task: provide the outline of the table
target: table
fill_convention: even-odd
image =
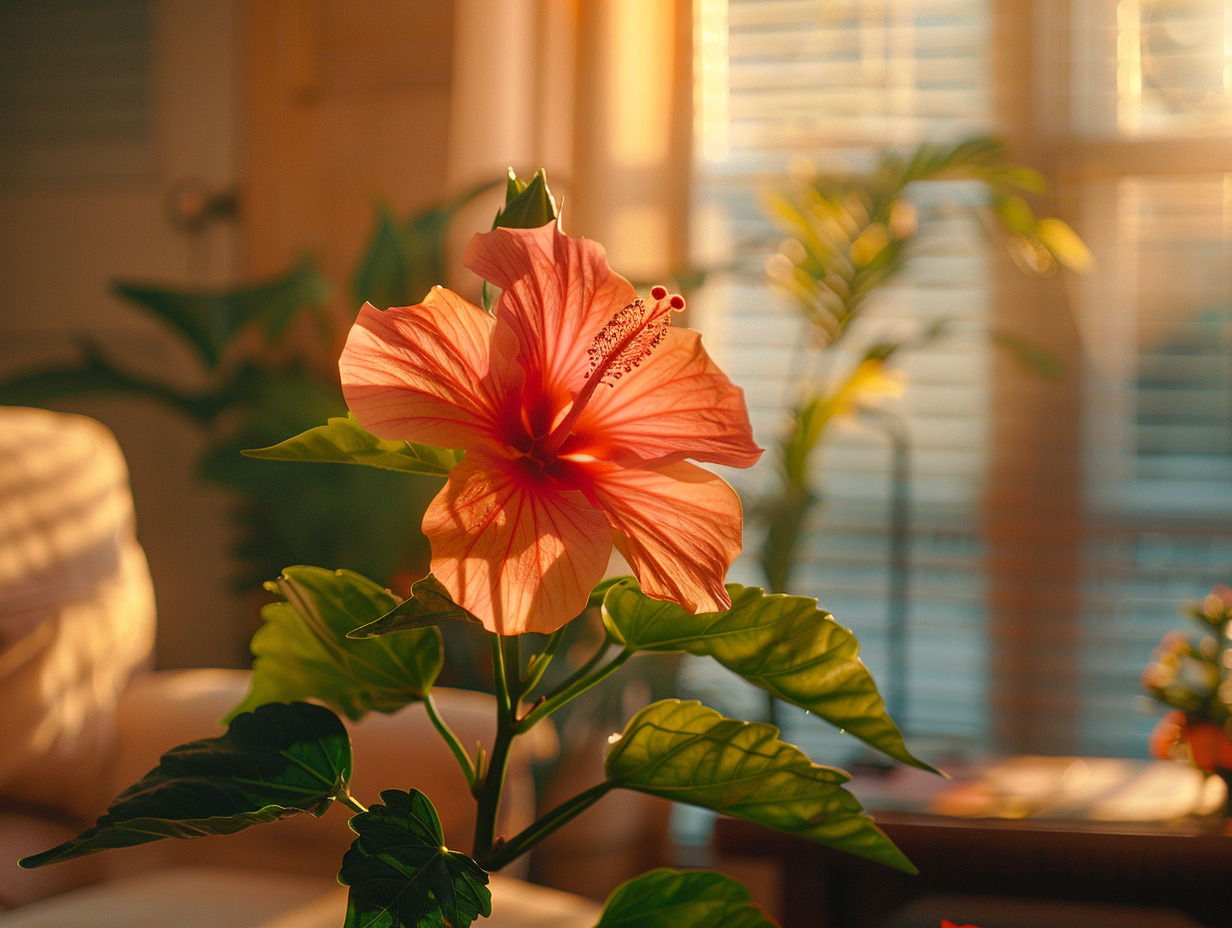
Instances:
[[[950,782],[903,769],[881,778],[858,776],[850,785],[885,832],[921,870],[917,877],[745,822],[723,818],[716,824],[715,847],[717,853],[769,857],[780,863],[783,881],[782,911],[784,928],[871,928],[912,899],[938,893],[1128,904],[1175,909],[1212,928],[1227,928],[1232,922],[1232,826],[1218,815],[1204,814],[1212,802],[1199,775],[1177,765],[1088,758],[1003,758],[962,768]]]

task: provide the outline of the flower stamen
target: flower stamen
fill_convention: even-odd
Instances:
[[[648,306],[644,300],[637,299],[616,312],[595,337],[588,351],[589,367],[584,375],[586,382],[575,398],[569,412],[546,440],[543,450],[554,454],[564,442],[598,385],[602,383],[612,386],[624,375],[636,368],[667,337],[672,313],[684,311],[685,302],[682,296],[669,293],[665,287],[657,286],[649,292],[653,302]]]

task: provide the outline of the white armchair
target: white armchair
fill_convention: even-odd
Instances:
[[[17,858],[50,848],[87,828],[115,796],[155,766],[161,753],[178,744],[222,733],[218,720],[244,697],[248,672],[216,669],[149,671],[155,628],[154,599],[143,554],[134,534],[131,496],[123,457],[109,432],[94,420],[38,410],[3,408],[0,412],[0,699],[6,721],[0,731],[0,928],[64,928],[70,926],[142,928],[176,923],[201,928],[335,928],[342,924],[347,892],[335,880],[343,854],[353,838],[344,808],[331,808],[321,820],[302,815],[223,838],[167,839],[25,872],[16,866]],[[456,763],[418,705],[391,716],[374,714],[349,727],[353,742],[356,796],[370,802],[384,788],[421,788],[436,804],[449,846],[469,848],[474,805]],[[484,925],[578,928],[595,924],[599,907],[590,901],[495,874],[492,879],[494,914]],[[535,754],[555,750],[554,738],[547,728],[512,762],[502,824],[510,835],[529,822],[535,804],[529,770]],[[439,689],[437,705],[464,743],[490,742],[494,716],[487,696]]]

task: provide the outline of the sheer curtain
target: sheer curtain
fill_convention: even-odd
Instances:
[[[603,242],[615,269],[634,280],[660,282],[683,266],[689,213],[692,38],[690,5],[687,0],[455,0],[454,57],[449,142],[450,184],[456,188],[513,167],[524,175],[546,166],[553,190],[563,205],[566,231]]]

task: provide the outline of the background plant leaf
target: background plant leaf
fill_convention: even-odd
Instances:
[[[935,769],[908,752],[901,732],[889,716],[871,674],[859,658],[859,644],[854,635],[819,608],[816,599],[782,594],[767,594],[759,588],[728,584],[733,606],[725,612],[691,615],[678,605],[647,597],[633,579],[626,579],[610,588],[604,600],[604,622],[627,648],[644,651],[682,651],[711,658],[777,698],[806,709],[897,760],[930,771]]]
[[[252,323],[261,322],[269,339],[276,338],[304,307],[322,307],[328,297],[329,285],[311,258],[305,257],[286,273],[272,280],[251,286],[221,291],[173,290],[127,282],[118,282],[113,286],[116,293],[136,304],[180,333],[196,352],[206,368],[212,370],[217,367],[225,351],[240,330]]]
[[[646,872],[620,885],[608,898],[596,928],[728,928],[772,928],[777,924],[751,903],[749,891],[735,880],[713,871],[698,870],[684,871],[661,868]]]
[[[361,426],[351,413],[344,417],[330,417],[325,425],[317,426],[270,447],[243,451],[249,457],[270,460],[357,464],[406,473],[444,477],[461,458],[462,452],[409,442],[377,438]]]
[[[766,723],[752,723],[729,719],[697,702],[672,699],[653,703],[632,718],[605,757],[607,779],[617,786],[711,809],[726,815],[758,823],[909,872],[916,870],[864,812],[857,799],[842,786],[850,777],[840,770],[815,764],[796,747],[778,739],[778,729]]]
[[[411,630],[396,636],[359,640],[348,638],[348,632],[385,614],[397,603],[394,597],[376,583],[350,571],[331,571],[316,567],[288,567],[278,581],[267,586],[286,601],[265,606],[261,612],[263,624],[251,640],[254,659],[251,690],[231,716],[263,704],[316,697],[354,721],[370,711],[392,712],[427,695],[443,664],[440,636],[434,628]]]
[[[446,279],[445,241],[450,225],[458,210],[500,182],[493,180],[476,185],[451,200],[401,220],[395,216],[388,205],[383,203],[377,205],[368,244],[357,262],[352,279],[353,304],[357,310],[366,300],[381,309],[415,304],[421,301],[431,288]]]
[[[353,639],[363,639],[405,630],[426,628],[451,620],[479,621],[468,612],[454,603],[444,586],[430,574],[411,585],[411,596],[374,621],[353,629],[347,636]]]
[[[236,717],[223,736],[191,742],[164,753],[157,767],[122,793],[92,827],[67,843],[19,861],[22,867],[33,868],[113,848],[132,846],[168,837],[183,838],[230,834],[247,827],[306,812],[319,816],[344,790],[351,774],[351,747],[343,724],[330,709],[306,703],[270,704]]]
[[[344,858],[338,881],[350,887],[345,928],[466,928],[476,917],[491,915],[491,897],[487,873],[465,854],[445,849],[439,818],[427,797],[419,791],[386,790],[381,793],[382,802],[351,819],[351,826],[358,836]]]

